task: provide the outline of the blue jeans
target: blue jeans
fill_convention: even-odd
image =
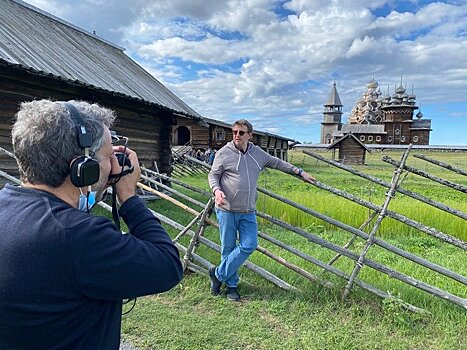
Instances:
[[[220,281],[224,282],[227,287],[237,287],[239,281],[238,270],[242,265],[255,250],[258,242],[258,229],[255,212],[243,213],[238,213],[222,210],[216,207],[216,214],[219,225],[221,245],[221,262],[215,271],[216,276]],[[238,245],[237,242],[237,231],[238,233]]]

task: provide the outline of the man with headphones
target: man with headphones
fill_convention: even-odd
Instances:
[[[113,112],[96,104],[75,101],[63,102],[40,100],[21,104],[12,131],[12,142],[22,181],[21,186],[6,185],[0,193],[0,349],[119,349],[122,300],[167,291],[176,285],[183,277],[178,251],[159,222],[136,194],[136,185],[141,173],[136,152],[122,146],[112,146],[110,128],[116,117]],[[113,185],[120,205],[119,213],[127,225],[129,233],[124,235],[108,218],[90,215],[90,209],[103,195],[115,176],[120,180]],[[114,153],[123,151],[135,171],[121,178],[122,168]]]

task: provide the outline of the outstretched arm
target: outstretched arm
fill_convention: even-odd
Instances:
[[[302,178],[306,182],[312,183],[317,180],[302,169],[295,166],[289,163],[271,155],[270,155],[262,150],[261,149],[261,153],[264,159],[266,159],[264,166],[280,170],[287,173],[293,173],[298,176]]]
[[[313,176],[304,171],[300,168],[297,168],[297,170],[295,173],[296,175],[300,177],[305,181],[311,183],[315,182],[316,180]]]

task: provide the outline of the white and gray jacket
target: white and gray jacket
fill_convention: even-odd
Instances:
[[[257,195],[256,191],[257,187],[257,182],[260,172],[266,167],[277,169],[287,173],[294,174],[298,169],[291,164],[269,154],[250,142],[245,153],[241,152],[231,141],[219,150],[216,154],[211,170],[208,175],[209,185],[213,193],[218,189],[222,190],[226,197],[226,203],[219,208],[234,212],[246,212],[255,211]]]

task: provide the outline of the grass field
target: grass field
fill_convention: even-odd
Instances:
[[[122,338],[141,349],[467,349],[467,310],[388,277],[368,267],[362,269],[358,278],[394,296],[383,300],[357,287],[353,288],[349,298],[342,302],[340,295],[346,282],[261,239],[260,245],[324,280],[335,284],[330,289],[306,279],[257,252],[250,257],[251,261],[261,266],[296,287],[297,291],[284,291],[250,271],[242,268],[240,291],[244,299],[238,304],[209,294],[209,281],[206,275],[188,273],[180,284],[171,291],[160,295],[139,298],[134,310],[122,318]],[[271,169],[260,176],[259,186],[355,227],[360,226],[370,214],[368,209],[302,182],[298,179]],[[420,232],[393,219],[386,218],[376,235],[394,245],[465,276],[467,275],[467,256],[465,251]],[[291,152],[289,160],[315,176],[320,182],[347,192],[378,205],[384,203],[386,190],[378,185],[318,161],[299,152]],[[397,193],[389,208],[410,218],[463,241],[467,240],[467,221]],[[340,246],[344,245],[352,235],[274,199],[260,194],[256,209],[270,214]],[[467,298],[466,285],[421,267],[381,248],[373,247],[367,257],[463,298]],[[410,173],[405,177],[402,187],[417,192],[461,211],[467,212],[466,194],[437,184]],[[260,219],[260,230],[324,262],[329,261],[335,254],[295,234]],[[381,161],[381,153],[375,152],[367,158],[367,164],[356,169],[388,181],[392,179],[394,167]],[[460,175],[413,157],[409,157],[408,164],[467,187],[467,177]],[[155,200],[150,205],[153,209],[185,225],[189,223],[193,217],[177,207],[162,200]],[[467,153],[424,152],[427,156],[467,170]],[[181,179],[197,187],[208,189],[206,175],[200,175]],[[215,264],[219,259],[218,254],[201,245],[196,252]],[[334,266],[349,274],[355,263],[341,257]],[[407,311],[401,306],[405,301],[430,312],[420,314]],[[218,232],[209,227],[204,236],[218,243]],[[358,238],[350,249],[358,254],[366,243]],[[205,202],[207,198],[191,193],[177,185],[173,187]],[[383,153],[399,161],[401,152]],[[177,231],[165,225],[171,235],[175,236]],[[183,238],[181,242],[186,246],[189,239]],[[327,158],[331,154],[321,153]]]

